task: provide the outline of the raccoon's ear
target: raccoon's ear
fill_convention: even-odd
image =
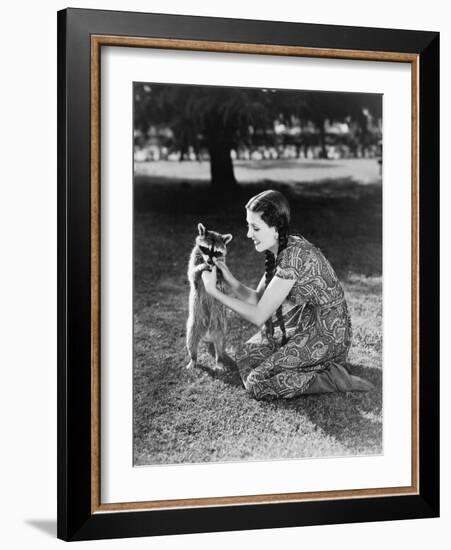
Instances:
[[[223,234],[222,236],[222,240],[223,238],[225,244],[228,244],[232,239],[233,238],[232,234]]]
[[[199,223],[198,226],[199,235],[202,236],[204,236],[207,230],[205,226],[201,223]]]

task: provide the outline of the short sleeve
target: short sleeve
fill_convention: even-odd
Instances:
[[[277,266],[275,272],[275,276],[283,279],[298,280],[302,267],[302,260],[300,247],[295,246],[291,246],[283,250],[277,262]]]

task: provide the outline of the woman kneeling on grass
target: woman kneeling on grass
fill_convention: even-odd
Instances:
[[[343,391],[369,391],[373,386],[361,378],[349,374],[344,367],[351,342],[351,324],[343,289],[332,267],[321,251],[301,236],[289,235],[290,209],[287,199],[278,191],[267,190],[250,199],[246,205],[247,237],[252,239],[256,250],[266,254],[265,272],[256,290],[250,289],[237,280],[223,262],[216,260],[212,271],[203,271],[202,276],[206,291],[215,298],[247,320],[261,328],[259,332],[237,349],[236,363],[245,388],[254,398],[291,398],[304,394]],[[216,288],[217,268],[237,297],[228,296]]]

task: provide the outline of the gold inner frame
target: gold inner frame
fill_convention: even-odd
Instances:
[[[353,50],[341,50],[272,45],[152,38],[143,38],[102,35],[91,35],[91,42],[91,513],[100,513],[124,511],[223,506],[341,499],[414,495],[419,494],[419,56],[415,54]],[[412,180],[411,190],[412,280],[412,386],[411,391],[412,413],[412,447],[411,451],[412,471],[411,485],[406,487],[394,487],[293,493],[216,497],[101,504],[100,489],[100,183],[100,86],[101,78],[100,55],[102,46],[133,47],[164,49],[288,56],[402,62],[411,64],[412,133],[411,140],[411,158]]]

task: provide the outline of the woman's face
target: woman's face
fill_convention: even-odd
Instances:
[[[269,249],[275,254],[277,253],[278,245],[278,237],[276,229],[273,227],[269,227],[258,212],[254,212],[246,209],[246,219],[248,227],[247,237],[251,239],[254,243],[255,248],[259,253]]]

